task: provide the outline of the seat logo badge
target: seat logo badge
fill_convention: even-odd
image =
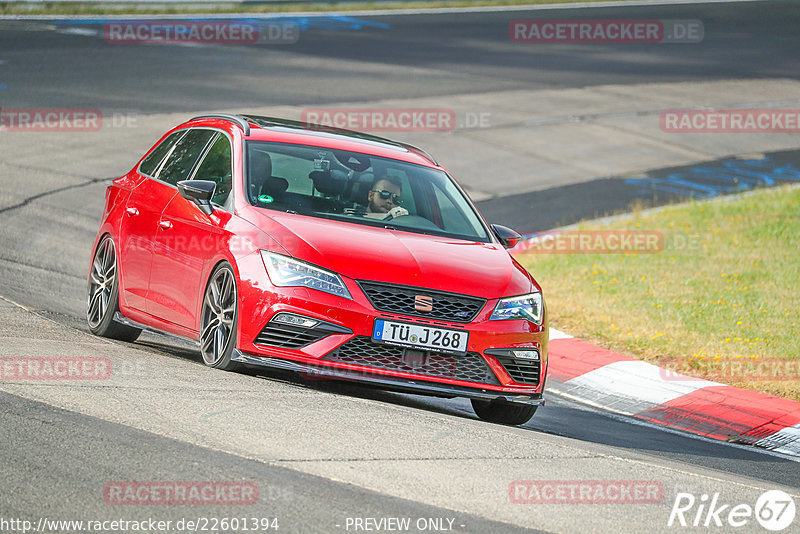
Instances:
[[[428,296],[424,295],[415,295],[415,310],[421,312],[431,312],[433,309],[433,297]]]

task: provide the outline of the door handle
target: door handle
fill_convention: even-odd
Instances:
[[[170,229],[173,227],[173,223],[171,221],[167,220],[160,220],[158,224],[160,228],[165,229],[165,230]]]
[[[135,207],[127,207],[126,210],[127,215],[131,216],[135,216],[139,214],[139,212],[137,208]]]

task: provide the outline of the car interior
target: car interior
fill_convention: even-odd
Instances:
[[[247,181],[246,188],[250,204],[264,208],[316,216],[349,220],[366,224],[381,225],[391,220],[390,224],[404,229],[457,236],[484,237],[485,233],[479,222],[471,222],[465,212],[471,210],[461,194],[449,182],[443,173],[411,164],[356,153],[303,146],[258,142],[250,142],[246,154]],[[364,217],[368,202],[368,193],[374,182],[376,175],[389,176],[401,184],[400,204],[409,214],[385,219]]]

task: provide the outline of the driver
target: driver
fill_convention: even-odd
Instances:
[[[405,215],[408,215],[408,210],[400,206],[400,196],[402,189],[402,184],[398,178],[387,176],[377,177],[373,183],[368,193],[367,197],[368,203],[365,216],[373,218],[384,219],[389,219]]]

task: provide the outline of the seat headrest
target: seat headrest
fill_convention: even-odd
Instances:
[[[251,180],[263,179],[272,175],[272,165],[270,155],[266,152],[255,150],[250,150],[248,153],[248,169]]]
[[[342,194],[346,189],[348,182],[348,174],[339,170],[318,170],[310,172],[309,177],[314,183],[316,190],[327,196],[334,196]]]
[[[366,205],[368,204],[368,193],[374,181],[374,173],[362,173],[353,184],[350,193],[350,200],[359,204]]]
[[[283,178],[275,177],[270,177],[263,181],[259,194],[260,195],[269,195],[278,198],[284,194],[288,188],[289,184],[287,180]]]
[[[272,196],[276,196],[269,192],[270,187],[269,182],[271,178],[272,167],[271,158],[267,152],[256,150],[249,150],[247,160],[249,183],[249,194],[251,198],[251,202],[255,203],[260,195],[268,194]]]

